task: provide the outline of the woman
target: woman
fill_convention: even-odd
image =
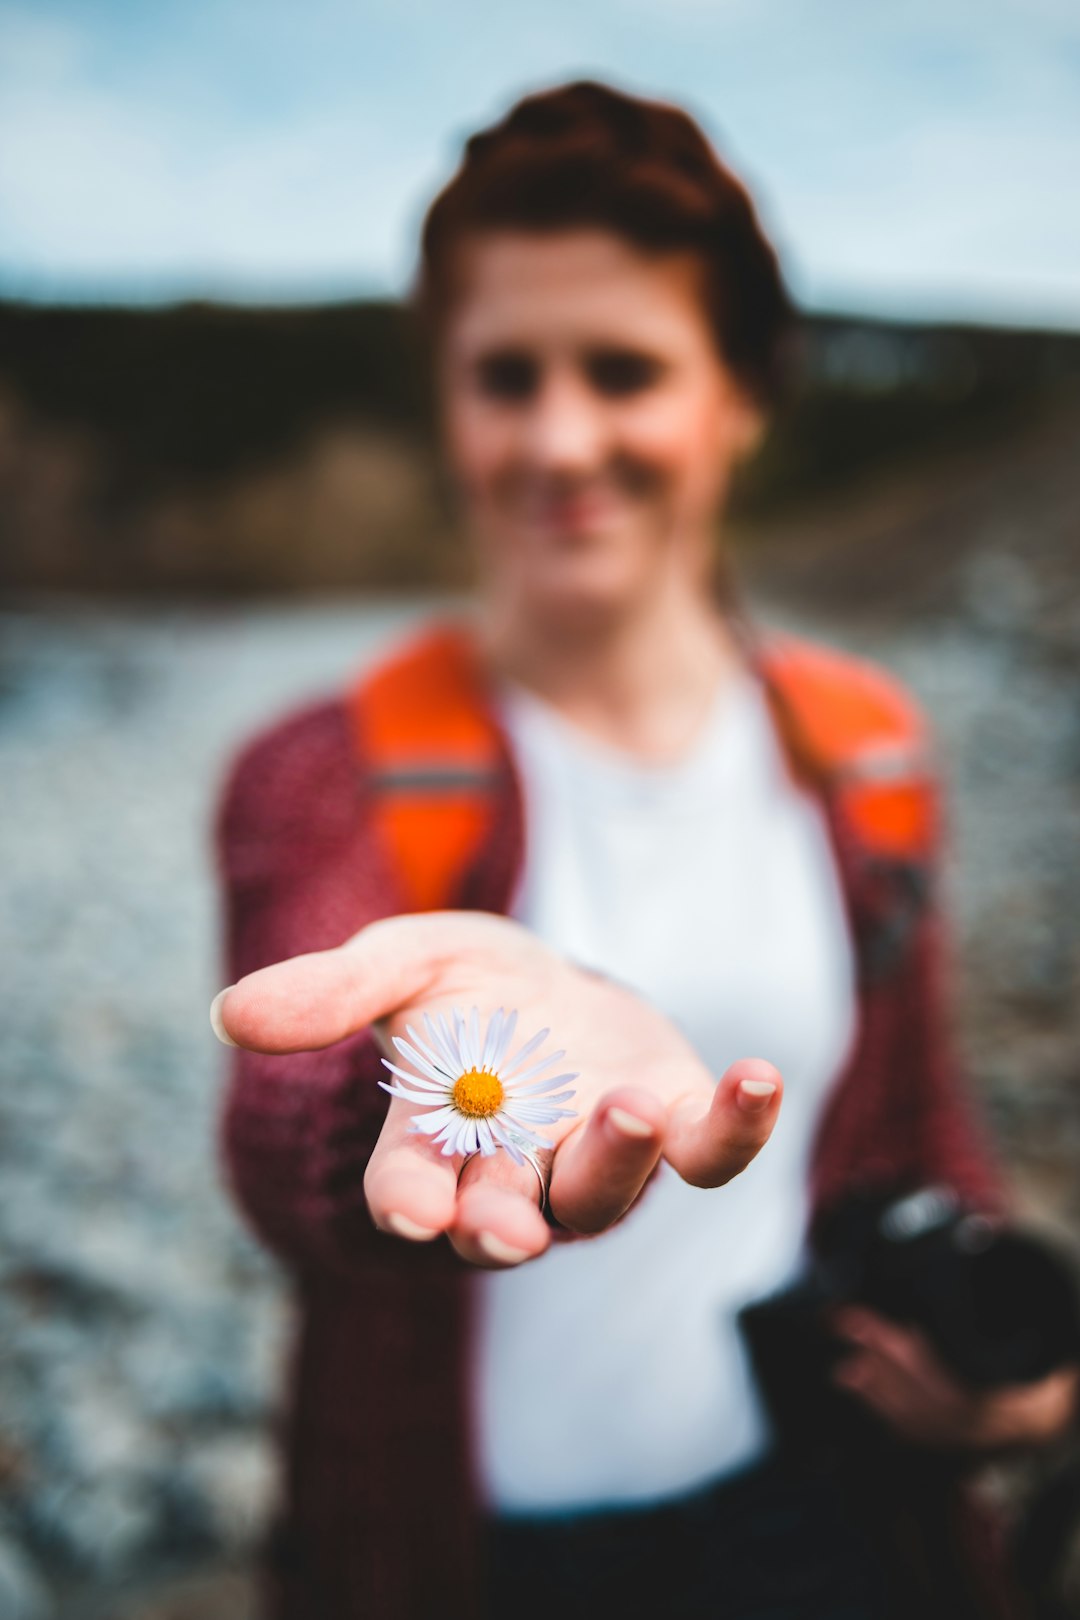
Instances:
[[[237,1049],[224,1116],[224,1149],[242,1208],[294,1271],[301,1313],[288,1430],[288,1508],[274,1554],[276,1614],[337,1619],[586,1612],[604,1599],[623,1615],[884,1614],[882,1571],[827,1488],[791,1478],[770,1459],[770,1428],[737,1332],[737,1312],[795,1277],[810,1220],[856,1182],[941,1180],[983,1207],[1001,1203],[1000,1185],[953,1073],[940,999],[936,792],[919,761],[924,725],[909,697],[880,672],[820,648],[762,640],[712,579],[713,532],[735,465],[756,445],[780,390],[792,319],[777,264],[746,195],[684,112],[585,82],[531,96],[467,145],[463,166],[427,215],[418,299],[432,337],[444,442],[478,565],[476,624],[433,627],[340,694],[278,720],[240,752],[223,790],[218,823],[230,987],[214,1001],[214,1028]],[[441,1153],[400,1075],[389,1108],[378,1084],[428,1011],[516,1010],[521,1037],[548,1025],[574,1068],[573,1114],[548,1117],[545,1153]],[[1049,1436],[1068,1420],[1074,1389],[1063,1377],[992,1402],[962,1389],[919,1337],[863,1312],[839,1320],[850,1347],[839,1377],[901,1433],[930,1445],[978,1447]]]

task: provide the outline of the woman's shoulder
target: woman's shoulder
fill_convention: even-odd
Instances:
[[[922,751],[928,743],[931,729],[926,707],[905,680],[882,662],[816,638],[782,631],[766,631],[761,640],[760,668],[771,688],[788,702],[830,754],[839,749],[855,752],[889,745]]]
[[[316,760],[339,754],[347,742],[348,722],[346,696],[344,690],[324,694],[294,703],[256,725],[234,747],[226,768],[226,779],[247,779],[255,785],[264,785],[274,778],[294,776]]]
[[[944,831],[944,798],[935,742],[924,707],[900,677],[876,661],[814,639],[784,634],[761,639],[758,664],[772,703],[778,728],[798,769],[827,793],[849,833],[875,861],[899,862],[909,868],[926,868],[937,860]]]
[[[219,780],[215,820],[218,835],[226,839],[238,830],[250,830],[254,825],[287,824],[304,816],[306,806],[330,801],[335,786],[349,782],[351,774],[349,716],[345,692],[331,692],[294,703],[250,730],[229,755]]]
[[[360,667],[345,672],[339,684],[321,695],[292,705],[253,730],[235,747],[224,772],[223,792],[226,797],[271,793],[288,796],[315,791],[327,774],[355,774],[366,729],[363,722],[373,704],[392,722],[407,730],[418,714],[445,710],[452,696],[463,691],[473,648],[467,626],[448,617],[434,617],[395,635]]]

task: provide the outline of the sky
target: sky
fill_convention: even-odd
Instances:
[[[424,208],[454,170],[466,135],[502,114],[521,93],[587,76],[685,105],[751,189],[797,296],[806,306],[920,319],[967,319],[1080,328],[1080,7],[1075,0],[662,0],[133,0],[0,0],[0,296],[69,301],[163,301],[202,296],[272,303],[402,294],[410,278]]]

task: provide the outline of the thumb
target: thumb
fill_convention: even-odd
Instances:
[[[440,958],[445,960],[445,914],[428,913],[384,918],[366,926],[339,947],[298,955],[252,972],[217,994],[210,1008],[210,1022],[218,1038],[228,1044],[262,1052],[280,1054],[326,1047],[424,997],[437,973]]]

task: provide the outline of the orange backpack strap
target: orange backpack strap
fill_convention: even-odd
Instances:
[[[930,756],[929,738],[923,714],[901,684],[876,665],[800,637],[773,635],[764,643],[757,660],[780,731],[797,772],[832,794],[864,849],[883,858],[924,864],[930,857],[939,832],[939,796]]]
[[[496,794],[505,760],[505,743],[496,722],[473,636],[466,625],[448,622],[429,626],[356,679],[347,695],[354,740],[374,795],[373,814],[412,910],[438,909],[453,904],[459,882],[477,855],[497,813]],[[929,756],[927,729],[921,712],[900,683],[871,662],[795,636],[772,634],[756,650],[754,657],[790,760],[800,776],[831,794],[864,850],[881,858],[923,865],[932,853],[939,827],[939,795]]]
[[[440,909],[453,904],[458,882],[477,853],[496,812],[495,796],[504,749],[491,708],[475,645],[466,625],[446,622],[430,626],[356,679],[347,695],[355,745],[366,765],[376,821],[412,910]]]

